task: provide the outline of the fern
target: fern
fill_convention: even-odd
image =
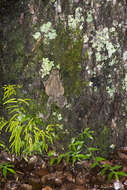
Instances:
[[[30,154],[34,151],[39,151],[41,154],[43,150],[47,151],[48,149],[48,142],[53,143],[53,137],[55,137],[55,135],[53,131],[53,129],[55,125],[48,125],[45,129],[45,130],[38,128],[41,126],[38,126],[36,120],[40,119],[38,118],[33,118],[30,114],[29,116],[26,110],[26,106],[28,109],[30,99],[26,99],[16,98],[16,89],[15,91],[16,86],[14,85],[3,86],[4,90],[3,103],[8,111],[8,115],[9,117],[8,121],[5,121],[3,117],[0,120],[0,132],[6,125],[6,132],[9,132],[10,134],[9,142],[10,146],[11,152],[16,154],[17,155],[21,154],[21,152],[24,154]],[[14,97],[11,96],[13,95]],[[39,146],[40,143],[40,148]]]

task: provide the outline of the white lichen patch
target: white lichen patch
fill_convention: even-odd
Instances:
[[[43,78],[47,75],[49,75],[51,70],[54,65],[54,62],[49,60],[48,58],[43,58],[40,72],[42,78]]]

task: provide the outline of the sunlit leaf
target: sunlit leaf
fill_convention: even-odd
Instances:
[[[95,159],[97,162],[104,161],[106,159],[102,157],[95,157]]]
[[[98,148],[90,147],[88,147],[88,150],[91,151],[95,151],[100,150]]]
[[[123,176],[127,176],[127,173],[126,173],[122,171],[118,171],[117,174],[118,175]]]
[[[11,98],[13,99],[10,99],[4,102],[3,104],[12,103],[17,103],[17,102],[16,98]]]
[[[114,173],[112,172],[111,171],[108,175],[108,182],[110,182],[112,178]]]
[[[83,154],[80,154],[76,156],[80,159],[85,159],[83,160],[88,159],[91,157],[91,154],[85,154],[87,155]]]
[[[51,167],[54,163],[55,161],[55,158],[51,158],[50,161],[49,165],[50,164]]]
[[[94,162],[90,167],[91,169],[96,167],[97,165],[98,167],[98,162]]]
[[[106,167],[101,170],[101,175],[104,175],[108,168],[106,168]]]
[[[10,168],[7,168],[7,170],[14,174],[16,173],[14,169]]]
[[[117,170],[121,168],[121,166],[117,165],[111,168],[113,170]]]
[[[3,169],[3,174],[6,179],[7,173],[7,168],[5,166]]]
[[[65,156],[65,154],[61,154],[58,156],[57,163],[58,164],[59,164],[64,156]]]
[[[53,156],[55,152],[56,151],[51,151],[48,153],[48,157]]]

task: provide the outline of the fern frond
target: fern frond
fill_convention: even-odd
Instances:
[[[18,99],[19,102],[24,103],[29,106],[29,103],[27,101],[31,99]]]
[[[11,98],[13,99],[10,99],[4,102],[3,104],[12,103],[17,103],[17,102],[16,98]]]

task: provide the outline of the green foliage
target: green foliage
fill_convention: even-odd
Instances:
[[[118,170],[122,167],[118,165],[113,166],[109,164],[105,163],[106,164],[102,164],[100,163],[106,160],[102,157],[96,157],[95,156],[94,161],[90,168],[96,168],[94,167],[99,166],[101,168],[101,172],[100,172],[102,176],[106,174],[108,177],[107,179],[109,183],[114,176],[116,180],[119,180],[119,176],[126,176],[127,178],[127,173],[123,172],[124,171],[120,171]]]
[[[8,148],[4,142],[0,140],[0,145],[1,149],[3,149],[5,151],[10,152]]]
[[[56,65],[60,65],[60,69],[64,85],[65,93],[66,96],[69,96],[73,94],[78,95],[76,96],[80,95],[82,90],[86,85],[85,81],[81,80],[81,73],[82,67],[81,69],[82,57],[82,53],[81,55],[82,50],[83,40],[80,36],[80,38],[78,38],[80,35],[81,34],[77,35],[76,40],[73,39],[73,37],[67,34],[71,32],[68,30],[64,30],[62,26],[59,26],[59,32],[54,42],[53,49],[52,47],[54,58],[55,56],[55,61]]]
[[[84,135],[88,137],[91,140],[93,140],[91,133],[93,133],[93,131],[90,131],[89,128],[86,128],[77,138],[73,138],[70,145],[69,146],[69,151],[65,153],[60,154],[56,159],[55,151],[53,151],[49,152],[48,156],[51,157],[50,162],[50,166],[54,164],[54,163],[56,160],[58,165],[62,160],[64,158],[66,158],[66,162],[69,163],[70,161],[72,162],[72,166],[74,166],[75,162],[87,159],[91,159],[93,160],[93,164],[90,167],[90,169],[97,167],[97,166],[101,168],[101,170],[100,174],[103,175],[108,175],[108,182],[110,182],[110,181],[114,176],[117,181],[119,178],[119,176],[127,176],[127,173],[118,170],[122,167],[121,166],[115,165],[116,166],[112,166],[109,164],[102,164],[106,159],[102,157],[94,156],[93,152],[100,150],[97,148],[93,147],[89,147],[85,145],[85,143],[84,139]],[[86,153],[84,154],[83,155],[82,150],[84,146],[86,147]]]
[[[15,89],[16,85],[6,85],[2,88],[4,89],[4,93],[3,100],[5,100],[5,99],[10,97],[10,96],[14,94],[15,96],[16,94],[16,93]]]
[[[119,180],[119,176],[126,176],[127,178],[127,173],[123,172],[124,171],[120,171],[118,170],[122,167],[118,165],[112,166],[108,164],[103,164],[102,166],[101,175],[103,175],[107,172],[105,171],[109,171],[108,176],[108,182],[110,182],[110,181],[113,177],[114,176],[116,180]]]
[[[2,116],[0,119],[0,135],[2,130],[4,128],[8,122],[6,121],[5,120]]]
[[[3,162],[5,163],[1,163],[0,166],[0,171],[1,169],[4,177],[5,179],[7,176],[7,172],[9,172],[15,174],[16,173],[14,169],[13,170],[14,166],[15,165],[13,165],[8,162]]]
[[[6,105],[8,112],[9,117],[8,121],[5,121],[4,118],[1,118],[0,125],[0,132],[6,125],[6,132],[10,132],[10,134],[11,134],[9,139],[10,147],[12,153],[16,153],[16,155],[20,154],[21,152],[24,154],[30,154],[35,151],[39,151],[42,155],[42,151],[47,151],[48,149],[48,145],[49,141],[52,145],[53,143],[53,137],[55,137],[54,129],[55,125],[49,125],[44,128],[44,125],[38,117],[34,117],[26,112],[29,105],[29,99],[14,98],[10,98],[9,94],[7,92],[11,92],[8,89],[10,89],[10,85],[7,90],[7,88],[6,89],[6,96],[7,98],[5,100],[5,96],[3,97],[4,103],[2,104]],[[13,88],[15,87],[12,84],[11,88],[12,88],[14,92],[16,92]]]
[[[75,138],[72,138],[71,144],[70,144],[68,148],[70,150],[66,153],[60,154],[57,159],[57,163],[58,165],[61,162],[62,158],[66,157],[66,161],[68,164],[71,160],[72,162],[72,166],[74,166],[75,162],[78,161],[84,160],[86,159],[90,159],[92,157],[93,153],[93,151],[97,151],[98,150],[97,148],[89,147],[86,146],[86,152],[84,155],[82,152],[84,145],[85,147],[85,143],[84,139],[86,135],[91,141],[93,138],[91,134],[92,133],[94,132],[92,131],[90,131],[89,128],[87,128],[83,131],[84,132],[80,134],[79,137]],[[50,158],[51,156],[50,165],[52,165],[56,160],[54,157],[55,151],[51,151],[48,155]]]

